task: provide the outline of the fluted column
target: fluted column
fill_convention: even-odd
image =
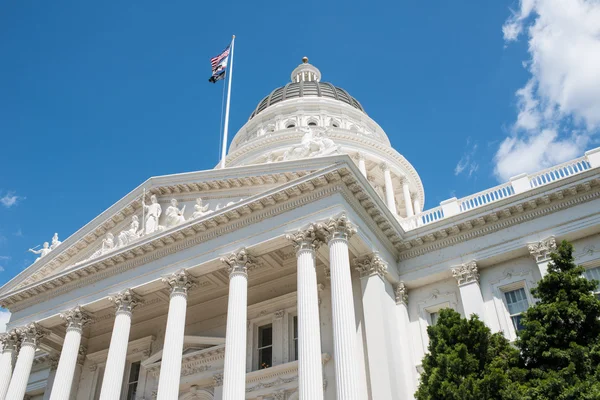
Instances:
[[[21,399],[25,396],[27,385],[31,371],[36,349],[40,339],[48,332],[36,324],[32,323],[26,327],[15,329],[21,340],[21,346],[6,397],[7,400],[17,399]]]
[[[329,247],[332,306],[333,334],[337,400],[359,400],[359,389],[357,367],[356,330],[351,276],[349,256],[348,240],[357,230],[349,223],[345,214],[319,225],[326,237]]]
[[[422,208],[420,200],[418,194],[414,194],[412,195],[413,209],[415,215],[416,215],[422,212]]]
[[[170,286],[171,290],[168,315],[158,388],[157,400],[169,400],[178,398],[180,380],[187,305],[187,291],[198,284],[196,282],[187,271],[183,270],[162,279],[162,281]]]
[[[71,310],[65,312],[60,316],[66,321],[67,327],[66,333],[52,390],[50,400],[59,400],[68,399],[70,394],[79,353],[83,328],[86,324],[90,322],[90,315],[83,310],[78,306]]]
[[[530,243],[528,245],[528,249],[531,255],[534,259],[538,267],[540,274],[542,278],[547,274],[547,270],[548,264],[551,260],[550,253],[555,252],[557,247],[555,238],[553,235],[538,242]]]
[[[384,176],[385,191],[386,199],[386,203],[389,209],[393,215],[397,215],[397,210],[395,201],[394,190],[392,181],[391,174],[388,164],[384,162],[380,164],[380,168],[383,172]]]
[[[109,298],[116,306],[116,313],[103,380],[101,389],[100,400],[112,400],[119,399],[121,393],[129,339],[131,325],[132,311],[139,303],[140,299],[129,289],[126,290],[114,296]]]
[[[402,185],[403,195],[405,203],[406,211],[407,218],[415,215],[413,208],[413,206],[410,192],[409,187],[409,182],[407,178],[406,177],[402,177]]]
[[[240,400],[245,398],[245,392],[246,374],[245,370],[246,364],[247,316],[247,306],[248,270],[255,266],[254,259],[244,248],[220,260],[227,265],[230,279],[229,286],[228,307],[226,333],[226,342],[224,368],[223,400]]]
[[[367,178],[366,162],[364,153],[360,152],[357,152],[355,156],[358,162],[358,166],[360,171],[365,178]]]
[[[321,346],[318,293],[315,258],[316,260],[316,251],[323,243],[317,234],[317,228],[311,224],[308,229],[299,231],[286,237],[294,243],[297,257],[297,299],[298,321],[298,360],[299,382],[299,400],[323,400],[323,387],[321,353]]]
[[[5,400],[10,383],[12,374],[13,360],[14,355],[19,345],[19,338],[16,329],[0,336],[0,341],[2,344],[2,352],[0,358],[0,400]]]

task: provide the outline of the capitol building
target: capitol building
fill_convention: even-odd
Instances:
[[[530,291],[546,272],[550,253],[563,238],[574,243],[576,262],[586,267],[586,276],[600,279],[600,149],[588,151],[579,158],[533,174],[521,174],[500,185],[463,198],[451,198],[425,211],[425,187],[412,163],[391,146],[387,134],[348,91],[322,80],[321,71],[305,59],[291,74],[291,80],[261,100],[232,140],[224,168],[150,178],[62,242],[55,238],[38,251],[38,259],[0,289],[0,304],[13,313],[6,332],[0,339],[0,400],[193,400],[398,400],[413,399],[428,344],[427,327],[435,324],[440,309],[451,308],[466,316],[476,314],[493,332],[501,332],[512,342],[520,328],[520,314],[535,301]]]

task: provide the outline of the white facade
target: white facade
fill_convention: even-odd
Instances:
[[[500,331],[513,341],[521,310],[535,301],[529,291],[547,270],[548,254],[563,238],[574,242],[577,259],[594,277],[600,264],[600,148],[580,158],[535,174],[517,176],[507,183],[462,199],[451,198],[432,210],[421,211],[425,191],[415,168],[391,146],[385,133],[347,92],[321,81],[321,72],[306,61],[292,72],[292,82],[266,96],[232,141],[225,168],[151,178],[64,241],[54,245],[42,257],[0,289],[0,303],[13,313],[0,357],[0,400],[30,399],[123,400],[136,399],[315,400],[412,399],[428,342],[426,327],[434,323],[440,309],[450,307],[465,315],[476,314],[494,331]]]

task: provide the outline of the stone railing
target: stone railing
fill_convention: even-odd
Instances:
[[[424,211],[410,218],[400,219],[401,226],[407,231],[462,213],[472,210],[530,190],[581,173],[590,169],[600,167],[600,147],[586,152],[584,156],[543,170],[532,174],[522,174],[511,178],[509,182],[497,186],[460,199],[454,198],[441,202],[439,207]]]

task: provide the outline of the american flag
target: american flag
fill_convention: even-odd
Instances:
[[[224,78],[225,72],[227,66],[228,58],[230,51],[230,45],[224,51],[217,56],[211,58],[211,63],[212,75],[209,81],[214,83]]]

